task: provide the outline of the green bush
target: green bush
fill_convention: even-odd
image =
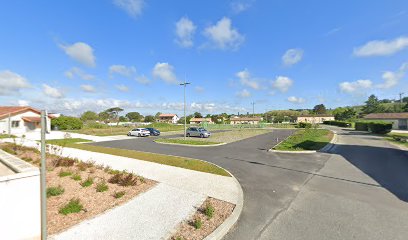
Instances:
[[[48,187],[46,190],[46,192],[47,198],[52,196],[56,196],[60,195],[64,193],[64,189],[60,186],[56,187]]]
[[[351,127],[352,125],[352,123],[344,121],[339,121],[333,120],[335,121],[324,121],[323,124],[331,125],[335,126],[344,127]]]
[[[193,225],[195,229],[200,229],[202,226],[202,222],[200,218],[196,218],[193,222]]]
[[[81,204],[79,199],[71,199],[69,203],[64,206],[65,207],[60,208],[59,213],[65,215],[71,214],[72,213],[76,213],[80,212],[83,208],[82,204]]]
[[[96,185],[96,191],[99,192],[104,192],[108,190],[109,188],[105,181],[104,180],[100,182]]]
[[[60,130],[75,130],[80,129],[83,127],[83,123],[79,118],[66,116],[60,116],[60,117],[52,119],[51,122],[51,126],[53,129],[57,127]]]
[[[113,194],[114,198],[118,199],[119,198],[123,197],[124,196],[126,192],[124,191],[118,191],[120,192],[116,192]]]
[[[391,132],[392,127],[392,123],[386,122],[369,122],[368,124],[368,128],[370,132],[380,134],[385,134]]]
[[[93,178],[89,177],[85,180],[86,181],[81,182],[81,186],[84,187],[88,187],[92,185],[93,183]]]
[[[296,127],[299,128],[312,128],[312,123],[303,122],[299,122]]]
[[[355,130],[362,131],[368,131],[368,122],[361,121],[359,122],[355,122]]]
[[[215,210],[213,206],[211,204],[207,204],[204,210],[205,215],[210,219],[211,217],[212,219]]]
[[[85,124],[84,127],[84,128],[97,129],[104,129],[109,127],[108,125],[96,122],[89,122]]]

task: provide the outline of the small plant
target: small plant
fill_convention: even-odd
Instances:
[[[204,211],[205,215],[210,219],[213,217],[214,211],[214,207],[209,203],[208,203],[205,208]]]
[[[109,171],[112,171],[111,167],[107,165],[108,166],[104,167],[104,172],[109,173],[111,172]]]
[[[176,238],[176,240],[184,240],[184,238],[179,236],[179,237]]]
[[[92,185],[93,183],[93,178],[89,177],[85,180],[86,181],[81,182],[81,186],[84,187],[88,187]]]
[[[92,168],[89,168],[89,173],[95,173],[96,169],[94,167],[90,167]]]
[[[133,186],[137,185],[137,183],[138,177],[135,175],[131,173],[128,173],[123,172],[113,175],[108,181],[109,183],[116,184],[120,186]]]
[[[27,162],[31,162],[34,160],[30,157],[22,157],[21,159]]]
[[[79,171],[85,171],[88,167],[88,165],[84,162],[80,161],[76,166]]]
[[[75,161],[74,159],[62,157],[59,157],[57,158],[52,161],[52,165],[55,167],[69,167],[74,165]]]
[[[63,207],[59,209],[59,213],[65,215],[71,214],[72,213],[76,213],[80,212],[83,208],[82,204],[81,204],[79,199],[78,198],[74,199],[74,198],[70,200],[68,204],[67,204]]]
[[[114,170],[110,169],[108,172],[108,173],[113,175],[118,174],[120,174],[122,172],[118,170]]]
[[[60,186],[56,187],[48,187],[46,190],[46,192],[47,198],[53,196],[57,196],[63,194],[65,190]]]
[[[72,172],[68,171],[63,171],[61,168],[61,171],[59,173],[59,177],[64,177],[72,175]]]
[[[109,189],[108,185],[107,185],[105,180],[103,180],[99,182],[96,186],[96,191],[99,192],[104,192],[108,190]]]
[[[124,196],[126,192],[124,191],[118,191],[120,192],[116,192],[113,194],[114,198],[118,199],[119,198],[123,197]]]
[[[78,181],[82,180],[81,175],[79,173],[75,173],[75,174],[71,176],[71,180],[72,179],[76,181]]]
[[[141,183],[145,183],[146,181],[144,177],[140,176],[139,179]]]
[[[202,226],[202,222],[200,218],[196,218],[193,222],[193,225],[195,229],[200,229]]]

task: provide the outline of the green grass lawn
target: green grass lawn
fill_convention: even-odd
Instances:
[[[46,144],[50,144],[62,146],[67,146],[69,144],[73,144],[83,142],[93,142],[90,140],[79,138],[67,138],[65,139],[58,139],[46,140]]]
[[[304,129],[298,131],[293,135],[289,137],[277,146],[273,148],[276,150],[295,151],[308,150],[318,150],[322,148],[331,141],[333,136],[333,132],[325,129]]]
[[[190,138],[185,139],[187,140],[181,139],[175,139],[171,138],[165,139],[166,138],[163,138],[155,140],[155,142],[164,143],[182,144],[191,145],[211,145],[220,144],[220,142],[203,141],[193,140]]]
[[[87,144],[78,144],[75,142],[84,142],[84,139],[63,139],[59,140],[50,140],[46,142],[50,144],[61,145],[65,147],[74,148],[93,152],[97,152],[102,153],[131,158],[167,165],[188,169],[198,171],[210,173],[219,175],[224,176],[230,176],[228,172],[221,168],[213,164],[195,159],[173,156],[144,152],[138,151],[104,147],[91,145]]]
[[[0,139],[8,138],[12,137],[10,138],[16,138],[16,136],[7,134],[0,134]]]
[[[399,141],[396,139],[403,138],[408,138],[408,133],[388,133],[385,138],[385,139],[389,141],[403,146],[408,147],[408,142]]]
[[[135,127],[114,126],[110,127],[106,125],[105,126],[104,128],[93,128],[85,127],[81,129],[77,130],[67,130],[68,132],[84,134],[98,136],[104,136],[121,135],[125,135],[132,129],[137,128]],[[164,123],[152,123],[152,124],[145,126],[139,126],[137,127],[144,128],[150,127],[155,128],[162,132],[177,131],[183,130],[185,126],[181,125],[177,125]]]

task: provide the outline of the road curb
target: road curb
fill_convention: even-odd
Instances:
[[[242,188],[239,182],[232,173],[218,165],[217,166],[223,169],[229,173],[234,180],[236,184],[236,186],[238,190],[238,200],[232,213],[227,219],[210,234],[206,237],[205,236],[204,240],[220,240],[234,227],[237,222],[238,221],[243,209],[244,197]]]
[[[158,144],[171,145],[181,146],[194,147],[212,147],[226,145],[227,143],[212,144],[210,145],[195,145],[187,144],[171,143],[166,143],[154,141],[154,142]]]
[[[276,150],[272,149],[272,148],[268,150],[268,152],[281,153],[287,153],[300,154],[298,153],[309,154],[319,152],[328,152],[335,146],[335,142],[337,142],[337,134],[335,131],[331,131],[333,132],[333,136],[330,142],[324,146],[324,147],[319,150],[310,150],[294,151]],[[274,146],[274,147],[280,144],[280,143]],[[283,139],[282,143],[284,141]]]

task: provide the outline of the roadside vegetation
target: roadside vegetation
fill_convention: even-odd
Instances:
[[[279,150],[290,151],[313,150],[319,150],[329,143],[333,137],[333,132],[325,129],[303,129],[298,131],[276,146],[272,149]]]
[[[16,138],[16,136],[7,134],[0,134],[0,139],[9,138]]]
[[[408,147],[408,133],[392,133],[392,132],[387,134],[386,139],[391,142],[407,147]]]
[[[46,144],[50,144],[54,145],[65,146],[71,144],[78,143],[89,142],[93,142],[90,140],[79,138],[63,138],[65,139],[60,139],[46,140]]]
[[[160,138],[162,139],[158,139],[154,141],[160,143],[180,144],[190,145],[203,146],[220,144],[219,142],[203,141],[193,140],[189,138],[185,139],[187,140],[182,139],[164,138]]]
[[[125,203],[139,194],[146,191],[154,186],[156,182],[131,173],[111,169],[110,167],[96,164],[93,162],[81,162],[74,159],[57,156],[47,153],[47,199],[48,233],[53,234],[61,232],[86,219],[89,219],[115,206]],[[33,148],[24,147],[10,143],[0,143],[0,149],[17,156],[23,160],[30,159],[29,163],[39,166],[40,162],[40,155],[39,151]]]

